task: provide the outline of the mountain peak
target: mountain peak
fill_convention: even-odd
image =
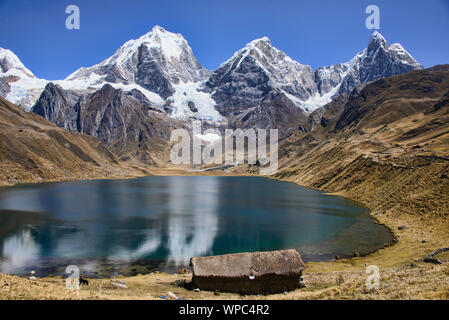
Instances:
[[[175,33],[168,31],[162,27],[158,25],[155,25],[150,31],[143,35],[138,39],[133,41],[140,41],[138,40],[145,41],[146,39],[159,38],[168,38],[179,39],[186,42],[186,41],[182,35],[178,33]]]
[[[382,34],[381,34],[377,31],[376,31],[371,35],[370,40],[368,47],[370,50],[370,48],[372,49],[380,47],[383,47],[384,49],[388,49],[388,43]]]
[[[256,46],[261,43],[265,43],[271,45],[271,40],[266,36],[259,38],[254,40],[247,44],[247,46],[253,47],[251,46]]]
[[[187,42],[182,35],[169,32],[159,25],[156,25],[148,32],[137,39],[130,40],[123,44],[113,55],[97,65],[86,68],[81,68],[70,75],[66,80],[72,80],[90,75],[94,69],[100,68],[106,66],[118,66],[120,75],[126,78],[130,78],[130,75],[123,74],[123,70],[127,69],[127,65],[136,62],[133,60],[143,45],[147,53],[151,50],[155,49],[160,51],[161,55],[170,60],[171,59],[180,60],[182,55],[189,54],[193,55]]]
[[[47,82],[47,80],[39,79],[28,69],[24,65],[14,53],[8,49],[0,48],[0,78],[2,86],[1,95],[8,100],[28,111],[41,92]],[[5,81],[2,79],[8,79]]]
[[[158,25],[155,25],[152,29],[151,31],[154,32],[158,33],[157,32],[163,33],[168,31],[162,27]]]
[[[174,57],[178,58],[182,52],[182,48],[188,47],[188,43],[181,34],[177,34],[170,32],[166,30],[160,26],[156,25],[152,29],[151,31],[142,36],[138,39],[129,41],[121,47],[128,48],[132,48],[134,51],[144,43],[147,47],[157,47],[161,49],[167,56]]]
[[[15,72],[16,73],[14,70],[18,70],[22,73],[31,78],[35,77],[31,71],[27,69],[16,55],[11,51],[7,49],[0,47],[0,73],[11,73],[12,76]]]
[[[384,41],[386,42],[386,40],[384,36],[380,33],[378,31],[374,31],[372,35],[371,36],[371,40],[375,40]]]
[[[367,49],[363,52],[370,61],[377,59],[384,59],[384,55],[388,56],[391,61],[395,60],[397,62],[404,65],[407,69],[411,67],[410,71],[414,69],[423,69],[422,65],[417,62],[403,47],[400,43],[396,43],[389,45],[385,38],[376,30],[372,35]],[[398,74],[403,73],[407,71],[404,69],[400,72],[395,73]],[[380,52],[385,52],[380,56],[378,56]],[[387,76],[380,76],[377,78],[382,78]],[[384,73],[385,72],[389,73],[385,69]]]
[[[137,89],[144,93],[149,100],[159,105],[166,99],[175,94],[178,86],[184,83],[190,83],[205,80],[210,73],[199,64],[187,42],[182,35],[169,32],[157,24],[148,32],[137,39],[127,41],[110,57],[99,64],[86,68],[82,68],[71,74],[64,83],[65,87],[69,89],[90,88],[96,89],[106,83],[119,84],[131,89]]]

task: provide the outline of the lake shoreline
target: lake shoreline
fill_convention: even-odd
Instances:
[[[432,252],[437,242],[442,239],[438,236],[435,242],[428,238],[425,243],[417,240],[429,236],[429,231],[414,219],[407,219],[395,217],[389,214],[387,210],[381,212],[368,201],[361,201],[344,192],[334,192],[323,190],[329,194],[341,196],[357,202],[370,209],[370,216],[391,231],[397,241],[394,246],[388,246],[371,254],[364,256],[325,262],[308,262],[304,277],[309,289],[298,290],[284,295],[270,295],[264,298],[277,299],[336,299],[340,297],[355,298],[368,294],[374,298],[401,298],[401,296],[395,296],[394,291],[389,290],[381,295],[377,293],[366,293],[363,288],[366,277],[365,270],[367,265],[376,265],[382,270],[386,270],[387,274],[383,274],[383,279],[388,285],[399,288],[404,287],[404,283],[396,283],[395,275],[401,274],[409,278],[424,281],[421,287],[415,290],[419,296],[430,298],[440,297],[442,288],[438,287],[434,288],[442,275],[449,273],[449,269],[446,265],[434,266],[422,262],[422,257],[416,252]],[[206,292],[195,294],[184,289],[177,289],[174,281],[190,279],[191,274],[176,274],[172,275],[158,272],[154,274],[123,277],[124,281],[140,286],[144,285],[155,286],[166,293],[168,289],[187,299],[240,299],[238,295],[226,294],[217,297]],[[148,169],[149,175],[168,176],[186,175],[191,176],[243,176],[262,177],[256,174],[233,172],[205,172],[197,173],[187,172],[181,169],[153,169]],[[90,288],[86,288],[79,298],[90,299],[122,299],[122,297],[106,290],[102,295],[95,295]],[[38,279],[57,291],[65,290],[61,281],[58,277]],[[0,280],[10,281],[25,285],[30,281],[16,276],[0,275]],[[310,189],[309,186],[300,184],[293,179],[273,177],[265,177],[282,181],[294,183]],[[125,298],[138,299],[149,297],[142,297],[136,290],[133,294],[127,293]],[[344,288],[340,288],[333,281],[340,276],[345,279]],[[73,299],[70,295],[61,296],[48,293],[47,298],[66,299]],[[34,298],[41,296],[40,292],[34,291],[30,294]],[[407,228],[398,231],[398,225],[406,223]],[[259,297],[246,297],[250,299],[259,299]],[[157,300],[157,295],[150,297]]]
[[[269,176],[265,176],[249,173],[226,172],[220,171],[211,171],[195,172],[180,168],[148,168],[147,170],[149,174],[142,174],[118,176],[103,176],[88,178],[77,179],[71,178],[51,179],[40,181],[22,181],[12,184],[8,184],[6,185],[0,182],[0,188],[17,186],[21,186],[52,183],[65,182],[90,181],[97,180],[129,180],[152,176],[218,176],[241,177],[248,177],[265,178],[285,182],[292,183],[302,187],[322,192],[325,194],[338,196],[354,202],[361,206],[366,208],[369,212],[370,217],[377,223],[387,228],[391,233],[393,237],[392,241],[385,246],[390,247],[398,243],[398,235],[392,224],[378,218],[366,204],[357,200],[353,199],[342,193],[334,192],[328,192],[312,187],[297,183],[288,179],[280,179]],[[358,256],[362,258],[374,254],[380,250],[384,250],[382,248],[370,253]],[[330,263],[334,261],[310,261],[306,263]],[[346,260],[358,257],[348,257],[346,256],[339,260]]]
[[[165,211],[161,208],[175,202],[186,209],[185,213],[206,218],[208,213],[214,213],[224,226],[230,224],[223,221],[239,219],[240,226],[236,232],[219,227],[221,235],[215,240],[216,231],[212,232],[214,239],[208,246],[209,255],[289,249],[297,249],[305,262],[331,262],[335,257],[346,258],[368,255],[383,247],[384,243],[392,241],[392,235],[387,228],[379,227],[370,216],[367,208],[356,202],[290,183],[253,175],[202,175],[188,173],[174,176],[171,170],[166,176],[156,175],[132,179],[107,180],[103,179],[72,182],[58,182],[48,185],[44,183],[17,185],[8,190],[0,188],[1,215],[5,226],[21,225],[13,235],[12,228],[6,234],[0,229],[0,239],[9,243],[23,239],[25,233],[32,233],[36,247],[46,246],[39,239],[50,237],[52,245],[57,247],[62,232],[69,232],[64,239],[68,241],[71,232],[76,231],[71,242],[77,244],[76,234],[90,228],[82,222],[108,212],[101,220],[105,228],[109,228],[117,222],[106,217],[125,216],[127,211],[134,218],[120,221],[120,228],[134,230],[133,219],[156,219],[147,212],[159,207],[158,212]],[[20,264],[8,263],[17,256],[9,250],[0,261],[5,265],[4,272],[24,276],[31,270],[36,271],[36,276],[63,275],[66,265],[88,266],[83,268],[86,277],[109,278],[115,274],[130,276],[148,273],[155,270],[172,273],[181,268],[188,268],[188,260],[195,256],[207,254],[204,249],[181,256],[175,254],[176,250],[166,244],[157,249],[138,256],[133,255],[133,248],[119,240],[105,243],[105,250],[74,246],[62,249],[73,253],[63,255],[48,250],[44,256],[36,252]],[[137,198],[115,202],[115,206],[127,209],[117,211],[107,205],[111,193],[115,199],[122,198],[118,192],[135,193]],[[97,225],[96,236],[82,233],[94,242],[106,236]],[[220,199],[221,205],[209,209],[203,208],[208,203],[215,203],[213,199]],[[185,201],[184,196],[204,205],[190,207]],[[138,236],[122,234],[122,238],[134,241],[143,241]],[[164,263],[164,253],[169,261],[179,261],[178,269],[170,263]],[[235,206],[232,213],[219,209],[230,205]],[[157,234],[172,238],[158,228]],[[116,251],[129,254],[127,258],[119,256]],[[182,194],[176,191],[172,186],[181,186]],[[41,199],[47,199],[48,206],[40,203]],[[97,208],[96,204],[100,201],[106,205]],[[267,222],[263,219],[269,219],[271,225],[266,229]],[[153,185],[158,190],[154,199]],[[102,249],[103,244],[99,242],[95,246]],[[264,232],[263,239],[259,239],[260,232]],[[195,193],[188,193],[189,189],[195,189]],[[197,198],[198,191],[205,194]],[[53,210],[53,203],[60,206]],[[18,246],[19,250],[26,250],[25,247]],[[75,205],[78,200],[85,204]],[[180,230],[179,236],[183,237],[184,232]],[[102,196],[92,198],[91,194]],[[249,200],[250,208],[245,209]],[[166,199],[160,203],[159,197]],[[134,188],[142,188],[142,192]]]

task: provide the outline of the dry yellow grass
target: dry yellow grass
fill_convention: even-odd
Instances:
[[[235,294],[223,293],[217,295],[213,292],[196,292],[176,286],[175,281],[190,281],[191,275],[170,275],[162,273],[119,278],[127,284],[128,289],[122,289],[114,287],[109,279],[90,280],[89,286],[82,286],[79,291],[66,289],[65,281],[62,277],[46,278],[39,278],[34,281],[14,276],[0,275],[0,299],[51,300],[82,300],[161,300],[160,296],[167,296],[169,290],[182,299],[191,300],[221,300],[234,299],[269,300],[327,299],[449,299],[449,265],[431,265],[420,262],[414,267],[406,266],[398,268],[381,268],[380,277],[380,288],[376,290],[369,290],[365,284],[367,277],[363,267],[360,271],[345,271],[307,272],[304,276],[305,288],[283,294],[252,296],[244,296]],[[351,269],[356,269],[351,262],[347,262]]]
[[[327,172],[315,174],[315,178],[301,184],[310,173],[305,170],[281,171],[282,179],[315,188],[314,181],[323,181],[323,177],[330,174],[332,178],[323,189],[330,191],[337,186],[344,186],[337,194],[359,201],[371,209],[375,218],[393,231],[399,242],[393,246],[382,249],[368,256],[331,262],[308,262],[304,277],[306,287],[290,293],[264,296],[244,296],[223,293],[217,296],[212,292],[202,292],[198,293],[177,287],[174,281],[181,280],[190,281],[191,275],[168,275],[163,273],[122,278],[130,289],[119,289],[111,285],[109,279],[97,280],[90,280],[90,285],[76,292],[65,289],[65,280],[59,277],[38,279],[34,281],[13,276],[0,275],[0,299],[156,299],[170,291],[185,299],[449,299],[449,270],[447,254],[442,254],[440,258],[446,263],[442,265],[433,265],[422,262],[425,255],[440,247],[448,246],[449,216],[447,212],[447,184],[432,173],[447,170],[447,165],[440,161],[425,162],[413,169],[399,168],[392,165],[398,159],[375,160],[363,158],[356,161],[354,170],[349,173],[344,169],[337,175]],[[369,264],[380,267],[381,290],[369,291],[364,283],[368,275],[364,272]],[[199,174],[175,168],[161,170],[149,169],[151,173],[157,175],[195,175]],[[213,172],[205,172],[200,175],[217,175]],[[361,183],[357,174],[363,175],[364,179]],[[408,226],[403,230],[398,230],[398,226]],[[248,175],[245,169],[240,175]],[[310,164],[300,162],[310,168]],[[350,173],[351,179],[345,179]],[[229,175],[224,172],[218,175]]]
[[[373,210],[376,219],[390,228],[397,235],[398,243],[393,246],[382,249],[368,256],[329,262],[308,262],[304,277],[306,287],[290,293],[264,296],[244,296],[222,293],[218,296],[211,292],[194,292],[175,286],[175,281],[180,280],[190,281],[192,275],[170,275],[162,273],[122,278],[130,289],[119,289],[111,285],[109,279],[90,280],[90,284],[79,291],[73,291],[65,289],[65,280],[59,277],[38,279],[34,281],[14,276],[0,275],[0,299],[158,299],[171,291],[183,299],[449,299],[449,269],[447,252],[440,257],[445,263],[441,265],[433,265],[422,262],[425,255],[440,247],[448,246],[449,219],[445,212],[440,213],[434,208],[445,208],[445,189],[441,189],[442,193],[425,191],[428,186],[435,187],[436,183],[429,181],[423,190],[413,186],[414,193],[402,188],[393,192],[394,186],[384,186],[379,188],[371,171],[370,179],[336,193],[357,200]],[[368,290],[365,284],[367,277],[365,270],[368,265],[375,265],[380,268],[381,286],[379,290]],[[173,168],[161,170],[150,169],[151,174],[164,175],[190,175],[194,174],[180,169]],[[441,164],[432,162],[430,166],[421,166],[423,172],[412,170],[418,175],[422,174],[424,182],[429,179],[424,173],[430,174]],[[383,176],[393,166],[384,164],[384,170],[372,170]],[[298,183],[301,179],[296,175],[284,179]],[[398,177],[397,168],[388,174]],[[206,172],[201,175],[215,175],[216,173]],[[398,230],[398,226],[408,226],[403,230]],[[412,175],[414,182],[422,183]],[[404,183],[400,178],[396,183]]]
[[[168,291],[173,292],[182,299],[347,299],[449,299],[449,253],[444,253],[438,257],[444,261],[444,265],[434,265],[422,262],[424,256],[439,247],[447,245],[447,232],[449,223],[446,216],[435,219],[419,218],[410,212],[405,213],[397,206],[375,217],[382,223],[390,227],[399,240],[396,245],[382,249],[368,256],[329,262],[309,262],[303,278],[307,287],[289,293],[263,296],[243,296],[235,294],[222,293],[218,296],[211,292],[202,291],[198,293],[176,286],[175,281],[180,280],[190,282],[191,274],[170,275],[163,273],[119,278],[127,283],[128,289],[120,289],[112,286],[109,279],[91,280],[89,286],[83,286],[80,291],[66,290],[65,280],[60,277],[40,278],[34,281],[14,276],[0,275],[0,299],[139,299],[161,299],[160,296],[167,296]],[[365,283],[368,276],[365,271],[368,265],[377,265],[380,269],[380,290],[368,290]],[[156,172],[161,175],[192,174],[178,169],[169,169]],[[407,225],[403,231],[396,228],[401,225]],[[207,172],[201,174],[210,175],[214,173]],[[361,201],[369,206],[369,202]]]

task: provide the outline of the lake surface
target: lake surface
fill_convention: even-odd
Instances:
[[[191,257],[251,251],[260,251],[296,248],[302,255],[304,260],[330,260],[336,256],[351,256],[356,249],[360,254],[372,253],[392,239],[392,235],[385,227],[374,223],[367,210],[354,202],[340,197],[328,195],[290,183],[255,177],[182,176],[178,177],[147,177],[129,180],[103,180],[27,185],[0,189],[0,271],[4,273],[25,274],[34,269],[39,275],[62,274],[66,265],[73,264],[80,266],[83,273],[93,276],[109,276],[115,274],[133,274],[149,272],[156,269],[165,271],[176,270],[182,266],[187,266]]]

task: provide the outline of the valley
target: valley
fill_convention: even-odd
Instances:
[[[369,255],[324,262],[308,262],[304,277],[306,288],[280,295],[242,297],[223,293],[219,296],[206,292],[194,292],[175,286],[175,280],[190,280],[191,274],[172,274],[158,273],[121,278],[129,284],[130,290],[119,292],[103,279],[80,291],[78,296],[67,293],[60,277],[46,277],[30,283],[28,279],[0,274],[0,288],[7,286],[14,289],[0,291],[0,298],[127,299],[156,299],[170,290],[187,299],[449,299],[448,257],[441,254],[442,265],[435,265],[423,262],[425,256],[436,249],[448,246],[449,206],[449,65],[443,65],[425,69],[398,44],[389,45],[378,32],[373,34],[366,49],[357,54],[350,62],[314,70],[293,60],[272,45],[269,38],[254,40],[214,71],[205,70],[197,61],[184,38],[156,26],[150,33],[125,44],[110,58],[95,66],[80,69],[64,80],[50,82],[36,78],[16,58],[0,59],[0,93],[19,107],[0,97],[0,183],[5,186],[46,181],[133,178],[143,176],[201,175],[206,176],[258,176],[258,166],[245,164],[216,171],[201,171],[207,167],[175,166],[169,162],[169,136],[174,128],[190,128],[190,120],[203,120],[207,127],[222,131],[226,128],[279,128],[279,171],[271,178],[296,184],[353,200],[367,207],[376,221],[388,227],[397,241]],[[381,269],[382,285],[379,291],[367,291],[364,285],[367,265],[376,265]]]

